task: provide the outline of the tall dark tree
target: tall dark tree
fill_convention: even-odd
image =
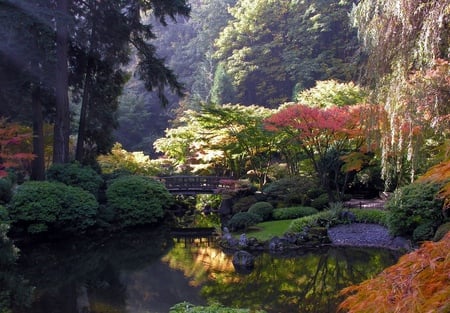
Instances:
[[[55,13],[56,29],[56,67],[55,74],[56,78],[55,83],[55,103],[56,113],[54,127],[54,136],[53,163],[66,163],[70,161],[69,150],[70,122],[69,100],[68,96],[69,84],[68,56],[69,50],[69,25],[72,24],[70,14],[71,0],[57,0]]]
[[[185,0],[158,1],[160,0],[104,1],[57,0],[15,1],[0,2],[0,64],[1,78],[0,99],[10,99],[0,108],[3,115],[19,117],[24,121],[34,120],[36,138],[43,139],[39,133],[42,128],[42,120],[37,120],[41,115],[54,123],[54,137],[53,162],[64,163],[70,161],[69,139],[71,128],[69,104],[69,87],[74,100],[79,100],[82,104],[80,127],[80,139],[78,159],[87,158],[84,147],[95,148],[94,153],[103,152],[111,145],[111,132],[117,125],[115,114],[117,107],[117,99],[128,76],[120,69],[128,60],[130,43],[138,50],[138,69],[137,76],[145,81],[147,89],[156,90],[162,102],[167,103],[163,90],[168,86],[176,93],[181,94],[182,86],[178,82],[173,72],[166,67],[162,58],[157,57],[154,46],[149,41],[155,37],[151,24],[142,22],[142,14],[151,14],[157,17],[159,23],[166,25],[169,18],[174,20],[177,14],[188,16],[190,9]],[[54,97],[53,107],[55,115],[41,114],[40,105],[48,102],[48,94]],[[42,159],[42,142],[35,146],[36,154]],[[15,106],[13,99],[20,99]],[[40,160],[39,167],[43,164]],[[38,173],[43,173],[42,169]]]
[[[127,75],[122,70],[123,66],[129,62],[130,51],[130,44],[137,53],[138,61],[136,75],[143,80],[147,90],[156,90],[162,104],[166,105],[168,101],[164,91],[167,86],[177,95],[182,95],[182,86],[178,81],[174,73],[165,66],[164,59],[157,56],[155,47],[148,40],[155,38],[151,24],[146,23],[141,17],[143,12],[152,12],[162,25],[167,25],[166,16],[174,20],[177,13],[186,16],[190,13],[186,1],[110,1],[106,2],[90,1],[83,1],[74,7],[76,19],[73,40],[73,59],[74,67],[73,78],[81,103],[76,159],[81,162],[91,162],[97,153],[106,153],[113,144],[112,132],[118,125],[115,113],[118,107],[118,98],[127,79]]]

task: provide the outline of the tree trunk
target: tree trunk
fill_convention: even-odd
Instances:
[[[91,62],[88,62],[87,70],[86,72],[84,86],[82,101],[80,112],[79,124],[76,149],[75,158],[78,162],[83,163],[84,155],[84,143],[85,139],[86,127],[87,113],[90,100],[91,80],[91,71],[89,66]]]
[[[31,178],[33,180],[45,180],[45,157],[44,148],[43,117],[41,101],[41,91],[40,86],[34,86],[32,92],[32,102],[33,124],[33,154],[37,157],[32,161]]]
[[[69,111],[68,88],[68,54],[69,32],[68,21],[70,0],[57,0],[56,21],[56,81],[55,85],[56,101],[56,115],[54,129],[54,138],[53,161],[55,163],[68,163],[70,159],[69,154],[69,146],[70,124]]]

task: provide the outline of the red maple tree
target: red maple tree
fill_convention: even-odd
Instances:
[[[3,117],[0,121],[0,178],[8,176],[7,169],[12,168],[24,170],[30,161],[34,159],[35,156],[31,153],[27,151],[27,148],[21,145],[31,138],[31,133],[28,132],[24,133],[19,124],[9,123]]]

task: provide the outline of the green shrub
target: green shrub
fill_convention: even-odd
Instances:
[[[417,242],[422,241],[429,240],[433,238],[434,232],[434,223],[430,221],[423,223],[416,227],[413,232],[413,240]]]
[[[318,210],[324,210],[329,204],[329,199],[328,194],[322,194],[318,196],[318,197],[311,200],[310,206],[315,208]]]
[[[301,232],[307,227],[317,227],[315,226],[328,227],[337,224],[337,219],[334,213],[330,211],[323,211],[316,214],[303,217],[296,219],[292,221],[288,231],[291,232]]]
[[[0,224],[3,223],[9,223],[9,215],[8,211],[4,206],[0,205]]]
[[[66,232],[81,232],[95,224],[98,206],[98,203],[92,194],[78,187],[68,186],[62,183],[56,182],[26,182],[18,187],[17,191],[11,199],[9,210],[12,224],[26,228],[29,233],[40,233],[48,230]]]
[[[259,215],[262,219],[262,221],[266,221],[270,219],[272,216],[273,209],[274,209],[271,203],[262,201],[260,202],[255,203],[249,208],[248,212],[251,213]]]
[[[262,218],[259,215],[247,212],[238,212],[229,220],[227,224],[229,228],[233,231],[241,230],[244,229],[244,230],[248,228],[248,227],[256,224],[262,222]]]
[[[159,221],[164,215],[164,209],[169,208],[173,202],[173,198],[162,183],[148,177],[138,176],[125,176],[114,180],[106,190],[107,202],[109,207],[114,210],[115,216],[115,220],[119,227],[126,227],[136,225],[151,224]]]
[[[433,240],[434,241],[440,241],[450,230],[450,221],[439,226],[434,235]]]
[[[405,236],[411,237],[415,229],[420,225],[430,222],[436,225],[441,224],[444,218],[442,212],[443,201],[436,197],[438,191],[440,187],[438,184],[428,183],[413,183],[395,191],[393,195],[386,204],[388,211],[388,226],[392,235]]]
[[[0,204],[4,204],[7,203],[11,200],[12,194],[12,190],[13,184],[10,178],[8,177],[4,177],[6,178],[0,178]]]
[[[273,219],[277,220],[292,219],[298,218],[311,215],[318,213],[318,210],[312,207],[298,206],[296,207],[291,207],[275,209],[272,214]]]
[[[232,208],[234,213],[246,211],[254,204],[257,202],[257,198],[255,196],[251,195],[249,196],[245,196],[237,199],[237,200],[234,204],[233,202]]]
[[[77,163],[70,163],[68,164],[54,164],[47,170],[46,175],[48,181],[57,181],[65,184],[71,186],[79,187],[93,194],[98,199],[100,189],[103,184],[103,180],[101,176],[94,170],[90,167],[83,166]]]
[[[388,213],[389,212],[376,209],[350,209],[349,212],[350,212],[356,217],[355,222],[364,223],[378,224],[383,226],[387,226],[387,219]]]
[[[273,182],[267,185],[263,188],[263,192],[266,196],[268,201],[275,204],[276,207],[284,206],[301,205],[305,206],[310,204],[311,199],[311,195],[318,191],[318,183],[316,179],[304,176],[298,176],[296,177],[287,177]]]

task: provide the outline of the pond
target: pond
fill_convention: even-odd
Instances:
[[[22,247],[20,266],[21,273],[35,289],[32,307],[23,313],[78,313],[82,312],[101,313],[164,313],[177,303],[185,301],[198,305],[205,305],[211,301],[234,307],[261,309],[271,312],[335,312],[339,299],[337,295],[339,290],[349,285],[360,282],[375,275],[396,262],[399,255],[389,250],[362,248],[340,248],[332,247],[294,252],[278,256],[262,253],[256,256],[254,269],[247,273],[236,273],[231,261],[232,255],[224,252],[210,239],[173,239],[164,231],[141,231],[88,240],[68,241]]]

